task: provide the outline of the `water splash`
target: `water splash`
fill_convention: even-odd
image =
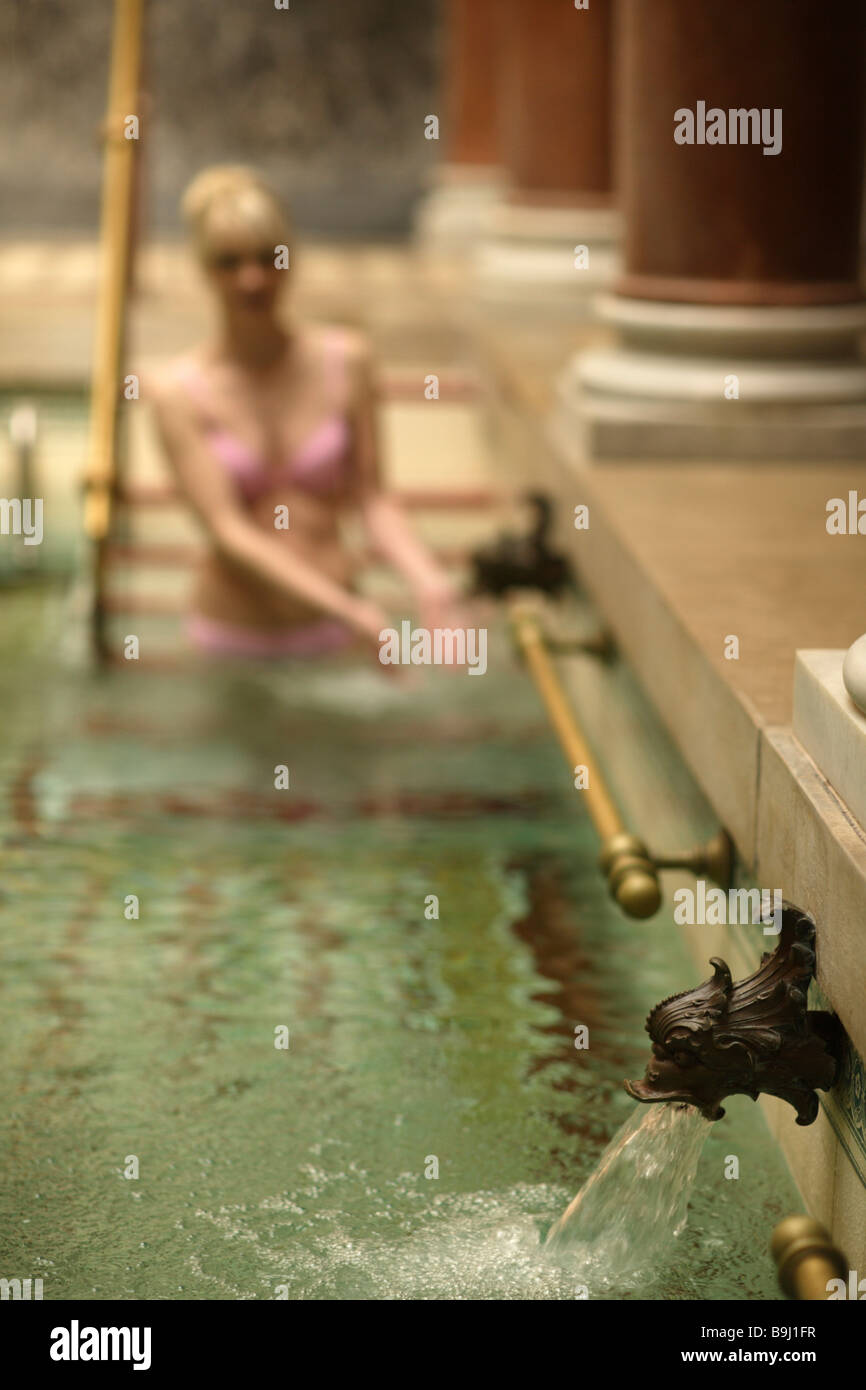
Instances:
[[[595,1171],[547,1235],[546,1249],[564,1262],[589,1289],[639,1282],[639,1276],[654,1264],[686,1226],[689,1199],[701,1151],[712,1125],[693,1107],[676,1102],[635,1108],[602,1155]]]

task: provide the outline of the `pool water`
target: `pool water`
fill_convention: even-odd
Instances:
[[[419,689],[403,690],[365,666],[163,672],[129,669],[98,676],[58,657],[63,608],[54,594],[6,598],[0,636],[2,896],[0,902],[4,1031],[1,1276],[43,1278],[45,1299],[574,1299],[575,1274],[542,1251],[543,1238],[634,1106],[620,1082],[643,1071],[648,1045],[642,1022],[657,999],[694,981],[694,969],[669,917],[628,923],[608,900],[595,864],[598,847],[528,681],[498,636],[484,678],[429,671]],[[756,1105],[736,1097],[703,1152],[688,1225],[660,1265],[625,1287],[590,1289],[590,1296],[663,1299],[776,1298],[767,1244],[774,1223],[801,1203]],[[577,1024],[589,1026],[589,1050],[574,1048]],[[289,767],[289,789],[274,788],[276,766]],[[739,1157],[739,1179],[724,1178],[728,1155]]]

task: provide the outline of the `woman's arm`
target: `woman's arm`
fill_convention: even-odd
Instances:
[[[363,635],[378,641],[379,632],[387,625],[387,616],[376,604],[355,595],[320,572],[250,520],[240,503],[228,478],[203,441],[190,406],[169,387],[153,383],[149,391],[164,449],[181,491],[205,527],[213,544],[233,563],[282,592],[301,599],[344,622]]]
[[[457,588],[424,543],[416,536],[401,506],[382,491],[379,477],[376,420],[377,393],[370,353],[364,348],[359,348],[356,355],[356,389],[353,413],[356,477],[356,495],[371,542],[377,550],[410,584],[422,610],[422,619],[431,627],[444,625],[458,597]]]

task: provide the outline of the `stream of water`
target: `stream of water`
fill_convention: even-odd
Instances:
[[[693,1107],[674,1102],[643,1107],[638,1105],[605,1150],[594,1172],[547,1235],[546,1249],[584,1284],[590,1292],[637,1281],[670,1250],[672,1242],[684,1229],[700,1155],[712,1125]]]

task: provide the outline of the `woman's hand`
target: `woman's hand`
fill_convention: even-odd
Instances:
[[[361,597],[353,596],[346,617],[350,626],[363,637],[373,639],[379,646],[381,633],[390,626],[387,612],[377,602]]]
[[[420,625],[430,631],[464,626],[464,622],[459,612],[459,592],[456,585],[444,574],[436,574],[416,586],[415,595],[419,609]]]
[[[399,683],[406,683],[407,673],[406,668],[387,662],[382,662],[380,657],[383,641],[381,634],[386,630],[393,627],[385,610],[376,602],[360,597],[353,596],[350,612],[348,619],[361,638],[363,646],[369,651],[378,669],[382,674]]]
[[[422,584],[416,586],[415,594],[419,609],[421,626],[433,633],[438,629],[454,631],[468,628],[467,616],[462,610],[461,596],[456,585],[446,575],[438,574]],[[461,669],[455,661],[446,660],[444,664],[449,671],[454,672]]]
[[[390,626],[388,616],[384,609],[374,601],[365,598],[353,596],[348,616],[350,624],[360,636],[363,646],[369,650],[382,670],[390,669],[379,661],[382,646],[382,632]]]

